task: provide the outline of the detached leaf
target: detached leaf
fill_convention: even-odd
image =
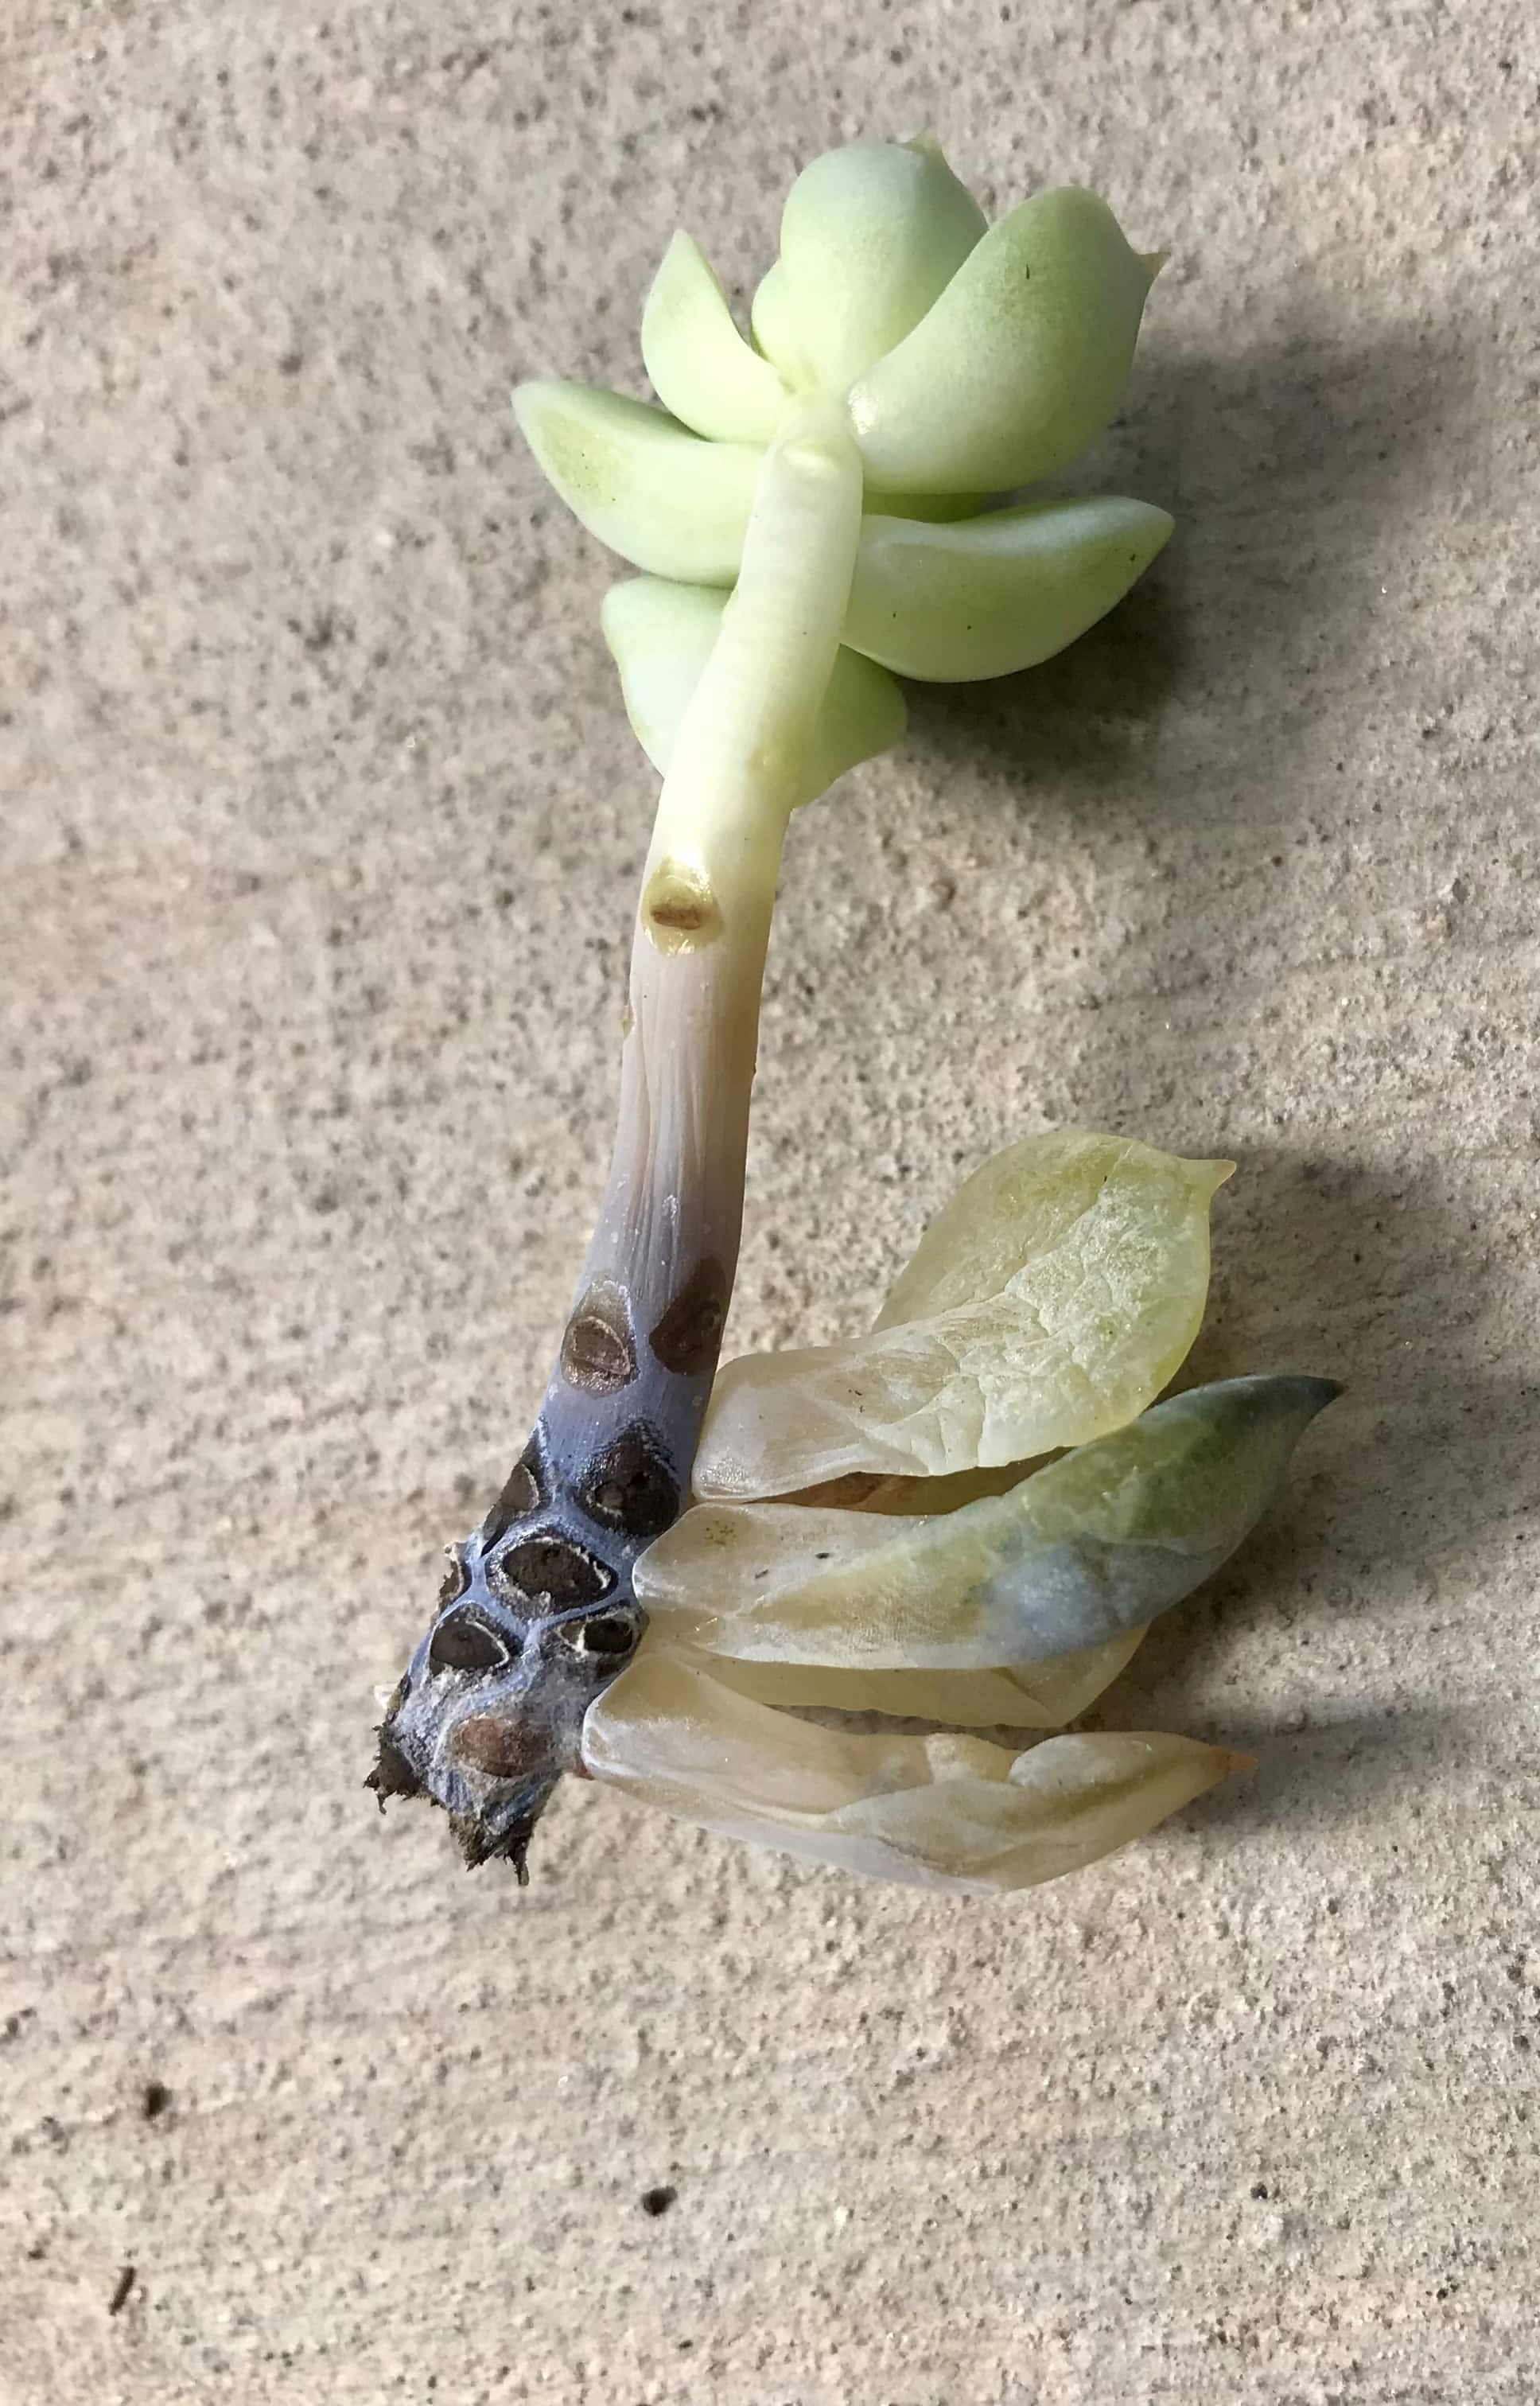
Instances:
[[[637,566],[658,575],[706,586],[728,586],[736,577],[763,452],[743,445],[703,442],[657,408],[602,389],[551,380],[518,386],[514,396],[515,415],[543,470],[561,498],[591,534]]]
[[[1136,1633],[1209,1577],[1246,1536],[1268,1501],[1306,1425],[1339,1390],[1332,1381],[1300,1376],[1222,1381],[1166,1400],[1131,1423],[1050,1464],[1010,1491],[941,1515],[901,1517],[794,1504],[700,1505],[689,1510],[639,1558],[635,1584],[665,1635],[718,1657],[854,1670],[978,1672],[1035,1663]]]
[[[1068,189],[1043,193],[1012,211],[985,235],[913,332],[857,381],[849,396],[852,417],[873,484],[893,491],[1003,489],[1050,475],[1072,461],[1109,421],[1126,383],[1152,268],[1126,242],[1107,205],[1087,191]]]
[[[584,1762],[594,1776],[623,1788],[637,1800],[727,1834],[830,1861],[848,1871],[924,1886],[983,1893],[1035,1885],[1083,1866],[1142,1833],[1246,1760],[1181,1737],[1148,1734],[1057,1736],[1018,1755],[969,1736],[855,1736],[817,1727],[755,1703],[663,1648],[647,1643],[633,1665],[590,1706],[584,1729]]]
[[[800,352],[823,386],[839,392],[916,327],[986,231],[983,216],[935,146],[854,144],[823,155],[803,171],[790,191],[783,215],[780,252],[787,302]]]
[[[638,739],[658,772],[666,774],[680,725],[715,640],[730,598],[720,589],[640,577],[611,587],[602,606],[600,624],[619,670],[628,715]],[[816,799],[851,767],[889,748],[902,738],[908,714],[901,692],[887,672],[854,652],[841,648],[815,723],[803,800]]]
[[[1027,1139],[983,1165],[939,1216],[894,1288],[872,1335],[841,1344],[735,1360],[718,1374],[696,1465],[695,1492],[703,1499],[741,1500],[792,1493],[855,1471],[940,1476],[1081,1445],[1134,1418],[1171,1379],[1200,1325],[1208,1275],[1208,1204],[1232,1165],[1183,1161],[1116,1136],[1056,1134]]]
[[[902,675],[950,683],[1003,675],[1039,663],[1070,644],[1119,601],[1165,545],[1174,523],[1165,511],[1137,501],[1107,497],[1040,503],[999,511],[952,525],[919,525],[900,516],[865,517],[844,635],[850,646]]]
[[[752,350],[739,331],[714,273],[691,235],[676,232],[657,272],[644,305],[641,333],[643,358],[650,379],[665,407],[703,437],[719,441],[768,445],[789,401],[786,389],[773,367]]]
[[[780,1707],[812,1707],[914,1719],[953,1727],[1058,1729],[1081,1715],[1124,1669],[1142,1641],[1142,1630],[1122,1637],[1032,1664],[969,1672],[920,1669],[847,1670],[803,1663],[750,1661],[713,1654],[711,1675],[760,1703]],[[657,1633],[664,1642],[671,1642],[666,1623]]]

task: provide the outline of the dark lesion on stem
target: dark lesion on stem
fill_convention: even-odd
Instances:
[[[479,1529],[452,1552],[436,1615],[388,1705],[368,1784],[379,1798],[425,1796],[445,1807],[468,1865],[507,1859],[524,1883],[526,1851],[541,1813],[562,1775],[580,1770],[582,1724],[588,1706],[630,1659],[646,1623],[631,1580],[636,1556],[676,1518],[687,1496],[689,1466],[729,1295],[727,1270],[705,1258],[643,1320],[646,1341],[638,1342],[630,1303],[616,1281],[599,1278],[586,1285],[565,1329],[558,1367],[532,1437]]]

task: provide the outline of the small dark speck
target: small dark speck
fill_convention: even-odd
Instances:
[[[145,2084],[141,2098],[141,2113],[145,2120],[153,2121],[161,2117],[171,2102],[171,2092],[164,2083],[157,2079],[152,2079]]]
[[[656,2218],[667,2213],[676,2200],[677,2191],[673,2186],[661,2185],[648,2188],[643,2192],[641,2199],[642,2208],[648,2216]]]
[[[820,1551],[815,1556],[815,1560],[822,1562],[826,1562],[833,1558],[830,1551]]]
[[[127,2303],[134,2288],[136,2280],[136,2268],[132,2264],[125,2264],[120,2273],[108,2303],[108,2314],[114,2316],[118,2315]]]
[[[1250,2194],[1252,2200],[1266,2201],[1270,2195],[1267,2184],[1259,2182],[1251,2186]]]

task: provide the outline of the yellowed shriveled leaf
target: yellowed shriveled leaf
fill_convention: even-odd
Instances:
[[[872,1335],[842,1344],[736,1360],[719,1373],[696,1467],[695,1489],[701,1497],[740,1499],[785,1493],[854,1472],[940,1476],[1078,1445],[1134,1418],[1166,1383],[1187,1352],[1201,1321],[1208,1273],[1208,1204],[1231,1165],[1179,1159],[1117,1136],[1059,1133],[1027,1139],[983,1166],[937,1218],[893,1291]]]
[[[799,1663],[752,1661],[713,1656],[712,1674],[741,1693],[777,1707],[818,1707],[848,1713],[874,1713],[962,1728],[1058,1729],[1079,1717],[1123,1671],[1141,1642],[1144,1632],[1137,1629],[1122,1637],[1031,1664],[970,1672],[919,1669],[850,1670]]]
[[[1185,1738],[1148,1733],[1056,1737],[1018,1755],[969,1736],[857,1736],[812,1725],[744,1697],[649,1638],[634,1664],[591,1706],[585,1727],[584,1761],[594,1776],[622,1788],[638,1801],[728,1834],[826,1861],[850,1871],[932,1888],[983,1893],[1035,1885],[1086,1865],[1151,1828],[1245,1760]]]

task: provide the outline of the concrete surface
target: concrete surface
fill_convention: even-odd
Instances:
[[[503,0],[12,0],[1,35],[0,444],[7,1305],[0,2395],[11,2401],[594,2401],[615,2406],[1371,2406],[1536,2396],[1535,1460],[1540,1103],[1535,1088],[1533,27],[1519,5],[1325,0],[1263,10],[1110,1],[518,8]],[[374,1706],[431,1596],[437,1548],[478,1514],[520,1440],[568,1296],[608,1139],[625,935],[653,794],[595,629],[609,564],[546,499],[509,425],[509,380],[546,368],[640,387],[634,325],[649,266],[682,219],[741,290],[767,258],[789,175],[831,140],[933,123],[992,206],[1064,177],[1103,188],[1141,242],[1170,246],[1134,395],[1096,474],[1175,509],[1180,535],[1134,602],[1067,659],[996,691],[921,700],[912,742],[796,828],[770,984],[737,1344],[855,1327],[960,1168],[1020,1131],[1071,1119],[1235,1155],[1204,1368],[1316,1367],[1351,1381],[1266,1529],[1112,1691],[1106,1717],[1250,1742],[1261,1770],[1089,1875],[995,1910],[860,1886],[571,1792],[542,1836],[531,1890],[459,1871],[442,1823],[363,1795]]]

